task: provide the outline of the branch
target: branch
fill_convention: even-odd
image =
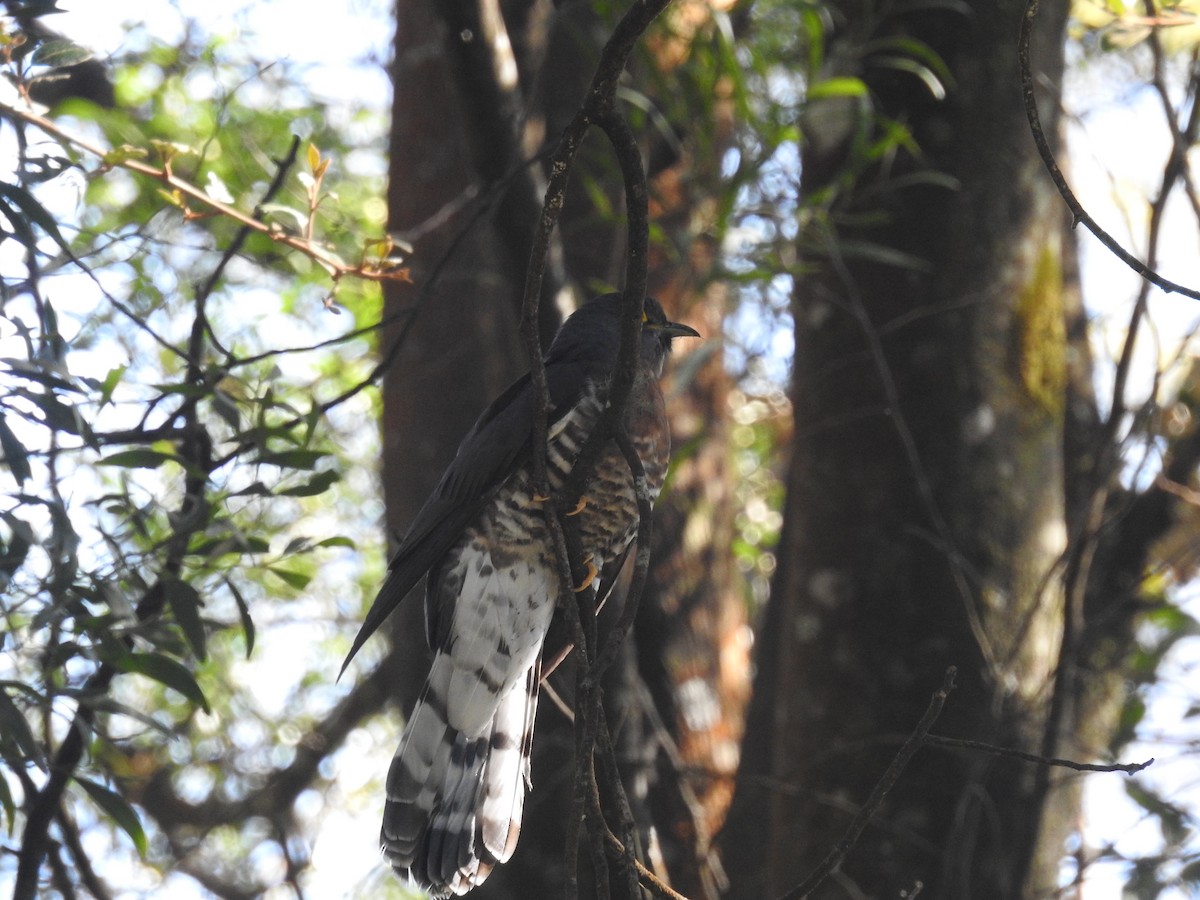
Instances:
[[[65,808],[60,805],[56,818],[65,843],[75,864],[79,880],[95,900],[114,900],[111,892],[95,871],[81,841],[78,826],[70,817]]]
[[[1200,291],[1166,279],[1127,251],[1089,215],[1072,191],[1056,161],[1041,124],[1034,93],[1030,48],[1032,29],[1038,10],[1039,0],[1027,0],[1025,13],[1022,19],[1018,45],[1018,54],[1025,108],[1032,135],[1043,162],[1072,214],[1074,227],[1082,224],[1113,254],[1135,272],[1167,293],[1178,293],[1190,298],[1200,300]]]
[[[1048,767],[1061,767],[1083,772],[1120,772],[1130,775],[1143,771],[1155,762],[1154,757],[1140,763],[1120,764],[1098,764],[1082,763],[1067,759],[1043,756],[1014,749],[1002,747],[979,741],[953,738],[931,734],[925,736],[925,744],[984,752],[999,756],[1014,758]]]
[[[198,803],[191,803],[180,798],[171,782],[170,771],[162,770],[149,781],[137,801],[156,821],[161,829],[170,834],[179,829],[208,831],[220,826],[239,822],[254,816],[270,817],[282,809],[290,809],[297,796],[310,786],[318,774],[322,761],[342,744],[349,733],[365,718],[378,712],[391,697],[398,675],[388,656],[323,719],[313,724],[303,739],[299,741],[294,759],[288,766],[273,773],[262,787],[235,801],[223,801],[211,798]]]
[[[355,266],[347,265],[331,253],[312,242],[289,234],[210,196],[203,190],[173,174],[169,166],[157,167],[132,159],[127,159],[66,131],[45,117],[0,102],[0,115],[35,126],[64,144],[81,150],[99,159],[105,168],[120,168],[148,177],[165,185],[182,196],[199,203],[252,231],[262,234],[274,241],[302,253],[324,268],[334,281],[349,275],[374,282],[409,280],[409,270],[385,263],[375,265],[364,260]],[[193,215],[185,207],[185,214]]]
[[[654,896],[666,900],[689,900],[685,896],[675,891],[642,863],[634,858],[633,862],[640,884]],[[609,831],[605,838],[606,848],[609,856],[616,860],[628,859],[629,855],[623,843]]]
[[[948,696],[955,686],[956,667],[951,666],[946,670],[942,686],[933,694],[926,711],[914,730],[905,741],[882,777],[876,784],[869,798],[854,818],[845,834],[820,864],[798,885],[782,896],[781,900],[800,900],[808,895],[839,867],[846,854],[854,847],[863,831],[879,809],[887,793],[894,785],[915,753],[924,745],[929,731],[940,715]]]

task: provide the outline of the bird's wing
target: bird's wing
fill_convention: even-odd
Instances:
[[[524,375],[491,403],[464,439],[438,485],[414,519],[391,562],[386,580],[367,614],[342,667],[342,673],[355,654],[420,579],[453,546],[472,519],[476,517],[510,473],[528,457],[534,396],[530,376]],[[548,360],[546,369],[550,398],[549,421],[552,425],[571,408],[584,391],[587,373],[584,365],[559,359]]]

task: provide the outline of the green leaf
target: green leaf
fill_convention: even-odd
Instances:
[[[355,549],[357,545],[351,538],[344,536],[334,536],[318,542],[313,546],[321,548],[326,547],[342,547],[351,549]]]
[[[112,369],[108,372],[100,386],[101,398],[101,407],[107,405],[111,400],[112,395],[128,368],[125,364]]]
[[[0,411],[0,450],[3,454],[6,462],[18,484],[23,487],[25,481],[31,477],[31,470],[28,460],[28,451],[15,435],[6,421],[4,414]]]
[[[19,753],[12,753],[4,749],[4,757],[15,765],[27,760],[35,762],[40,768],[45,768],[41,746],[35,738],[25,717],[5,690],[0,689],[0,749],[5,747],[10,741]]]
[[[0,182],[0,197],[17,207],[27,220],[36,224],[62,249],[73,258],[70,246],[63,237],[53,216],[25,189],[17,185]]]
[[[246,654],[249,660],[254,646],[256,631],[246,600],[231,579],[225,578],[225,583],[233,596],[237,605],[247,645]]]
[[[319,450],[295,449],[276,452],[262,453],[256,462],[274,465],[283,468],[310,470],[315,466],[317,462],[327,455]]]
[[[10,790],[8,786],[7,779],[0,772],[0,803],[3,807],[7,823],[7,829],[10,835],[14,832],[15,818],[16,806]]]
[[[235,431],[241,428],[240,413],[236,401],[227,393],[219,388],[214,388],[210,398],[214,411]]]
[[[282,204],[268,203],[260,206],[259,209],[269,223],[273,224],[287,232],[300,233],[307,227],[308,221],[307,215],[300,211]],[[285,218],[288,222],[280,222]]]
[[[54,39],[45,42],[39,46],[32,56],[31,63],[38,65],[43,65],[54,68],[61,68],[80,64],[93,58],[94,54],[86,48],[66,39]]]
[[[50,391],[37,392],[24,388],[19,388],[12,392],[24,397],[37,406],[43,415],[46,425],[51,428],[84,438],[90,444],[95,444],[90,426],[76,408],[65,403]]]
[[[231,554],[264,553],[270,549],[270,543],[266,538],[238,533],[223,537],[205,540],[188,550],[190,554],[211,557]]]
[[[146,835],[135,811],[118,793],[75,773],[74,778],[86,792],[94,803],[116,824],[129,835],[141,856],[145,857],[148,847]]]
[[[102,159],[103,163],[108,166],[120,165],[134,159],[143,159],[149,156],[149,151],[144,148],[127,144],[123,144],[108,151]]]
[[[186,667],[176,660],[158,653],[130,653],[120,658],[116,663],[121,672],[140,674],[158,682],[182,695],[207,712],[211,711],[207,700],[193,675]]]
[[[200,613],[202,602],[200,595],[191,584],[180,579],[172,579],[164,582],[164,589],[167,600],[195,656],[202,661],[207,658],[205,629]]]
[[[274,574],[290,586],[298,590],[302,590],[311,582],[311,575],[305,573],[274,567],[269,567],[269,571]]]
[[[268,496],[272,495],[272,491],[260,481],[255,481],[250,485],[231,494],[231,496]]]
[[[311,550],[313,545],[310,539],[306,537],[295,537],[289,541],[282,552],[282,556],[286,556]]]
[[[113,699],[112,697],[81,692],[78,696],[79,702],[91,709],[102,712],[130,717],[135,720],[158,732],[168,739],[178,737],[174,728],[159,721],[149,714]]]
[[[118,452],[99,460],[99,464],[129,468],[155,469],[169,461],[182,462],[177,455],[148,448],[136,448],[130,450]]]
[[[307,483],[277,491],[280,496],[291,496],[295,497],[314,496],[325,492],[329,487],[340,479],[339,474],[331,470],[316,473]]]
[[[807,98],[811,100],[841,97],[858,97],[865,96],[867,92],[865,84],[859,78],[845,77],[834,77],[810,85],[806,93]]]

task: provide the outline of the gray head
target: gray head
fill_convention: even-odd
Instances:
[[[547,362],[564,357],[584,362],[590,368],[595,367],[600,370],[611,370],[619,351],[622,295],[618,293],[611,293],[595,298],[574,312],[562,325],[547,355]],[[660,375],[666,355],[670,352],[673,338],[686,336],[699,337],[699,333],[687,325],[669,321],[657,299],[647,296],[645,300],[641,340],[641,357],[643,365],[656,376]]]

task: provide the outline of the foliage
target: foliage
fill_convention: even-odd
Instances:
[[[20,109],[49,79],[89,60],[87,50],[47,33],[35,13],[2,22],[5,75],[14,86],[0,136],[15,163],[0,175],[0,349],[0,437],[7,483],[0,501],[0,617],[0,806],[8,833],[22,851],[18,893],[53,872],[53,886],[70,896],[61,857],[68,854],[84,882],[97,877],[81,846],[80,829],[107,818],[152,863],[170,866],[173,837],[146,822],[136,803],[158,772],[167,772],[193,803],[215,795],[236,799],[287,761],[287,738],[264,760],[264,744],[244,737],[267,726],[268,698],[249,695],[236,684],[240,658],[249,658],[275,606],[290,605],[289,619],[316,611],[303,596],[356,545],[337,528],[371,526],[350,512],[368,484],[341,485],[349,459],[369,470],[373,441],[357,425],[372,411],[360,388],[373,374],[364,361],[371,326],[378,317],[378,292],[365,281],[329,276],[329,260],[351,259],[334,276],[402,277],[387,241],[364,247],[362,236],[382,234],[379,170],[343,171],[355,150],[378,140],[380,119],[369,107],[334,114],[294,87],[300,79],[288,65],[263,66],[238,46],[188,30],[179,46],[155,44],[104,65],[114,81],[115,106],[61,97],[48,120]],[[0,882],[13,876],[15,856],[0,864]],[[238,222],[214,209],[210,199],[241,213]],[[238,877],[251,889],[262,886],[252,870]]]

